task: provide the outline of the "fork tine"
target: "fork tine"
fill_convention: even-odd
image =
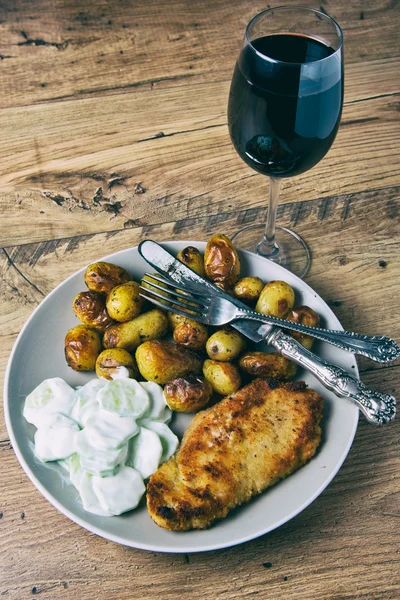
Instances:
[[[144,273],[146,274],[142,277],[142,281],[146,276],[174,289],[178,289],[188,295],[189,291],[191,295],[199,296],[200,298],[205,297],[205,294],[191,290],[189,290],[171,281],[170,279],[148,273]],[[153,285],[150,281],[150,285]]]
[[[174,299],[170,299],[164,295],[158,293],[149,288],[144,288],[140,285],[140,294],[141,296],[151,300],[151,298],[149,298],[142,292],[146,292],[159,299],[164,301],[164,306],[169,307],[170,311],[173,306],[177,305],[185,309],[189,312],[194,312],[197,314],[202,315],[202,307],[193,304],[188,302],[184,303],[178,300]],[[159,289],[164,289],[163,287]]]
[[[189,312],[181,310],[175,307],[175,302],[172,306],[166,301],[164,296],[159,296],[164,301],[162,302],[146,294],[141,291],[140,293],[141,297],[145,298],[157,306],[165,310],[165,309],[170,311],[183,317],[191,318],[197,321],[204,323],[206,322],[205,318],[200,314],[202,313],[196,314],[192,314]]]
[[[175,289],[166,289],[165,286],[161,286],[143,279],[142,280],[142,285],[144,281],[147,284],[145,289],[147,289],[153,293],[155,293],[149,288],[153,287],[157,289],[162,291],[169,296],[173,296],[176,298],[184,300],[193,305],[198,305],[203,308],[206,306],[200,302],[196,299],[193,300],[187,293],[183,294],[179,294]],[[168,297],[166,296],[164,295],[164,297]]]

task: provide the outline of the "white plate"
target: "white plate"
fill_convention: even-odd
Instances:
[[[67,367],[64,356],[64,338],[67,330],[78,323],[70,306],[76,294],[85,289],[82,269],[62,283],[45,298],[32,314],[19,335],[10,357],[5,378],[4,403],[6,422],[13,448],[23,468],[38,490],[62,513],[86,529],[115,542],[141,549],[166,552],[193,552],[220,549],[253,539],[278,527],[292,518],[309,505],[326,487],[340,468],[352,444],[358,421],[358,409],[348,401],[336,398],[305,371],[299,375],[325,398],[322,443],[316,456],[300,470],[233,512],[208,530],[184,532],[170,532],[156,526],[148,515],[144,500],[138,509],[119,517],[105,518],[84,511],[75,488],[67,484],[61,475],[54,473],[61,468],[42,464],[33,456],[32,443],[35,428],[27,423],[21,414],[26,395],[45,378],[60,376],[73,386],[82,385],[94,375],[77,373]],[[242,274],[259,276],[265,281],[277,279],[287,281],[296,291],[296,303],[309,305],[322,316],[324,326],[333,329],[342,329],[339,321],[327,305],[308,285],[285,269],[256,255],[241,251]],[[126,268],[138,281],[149,267],[139,255],[135,247],[103,258]],[[319,355],[343,367],[354,375],[359,375],[354,356],[325,343],[319,343],[315,346]],[[187,245],[194,245],[204,252],[204,242],[180,241],[162,244],[174,255]],[[188,424],[189,416],[176,414],[171,426],[180,436]]]

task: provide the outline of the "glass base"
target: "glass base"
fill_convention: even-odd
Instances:
[[[276,248],[273,254],[266,255],[262,250],[261,241],[263,237],[265,229],[265,224],[259,224],[246,227],[238,232],[232,237],[232,241],[237,248],[250,251],[265,257],[284,267],[302,279],[309,269],[311,262],[311,254],[309,249],[303,239],[296,233],[282,226],[277,226],[275,236]]]

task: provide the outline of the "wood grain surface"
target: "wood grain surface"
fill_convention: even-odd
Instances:
[[[0,385],[16,335],[39,302],[67,276],[101,256],[136,245],[142,238],[207,240],[216,231],[232,235],[244,225],[265,220],[268,181],[248,168],[234,152],[227,129],[226,108],[230,79],[247,21],[267,5],[239,0],[98,0],[95,4],[78,0],[12,0],[0,3],[0,285],[2,342],[0,346]],[[399,421],[381,429],[360,421],[354,444],[341,470],[325,491],[301,514],[268,535],[233,548],[201,554],[179,555],[152,553],[123,547],[93,535],[67,519],[48,503],[29,481],[13,453],[2,412],[0,416],[0,597],[9,600],[141,600],[145,598],[166,600],[258,598],[276,600],[400,599],[399,536]],[[400,290],[399,3],[387,0],[323,0],[320,7],[339,20],[345,35],[345,103],[340,131],[331,151],[313,170],[284,183],[278,217],[280,224],[292,227],[306,239],[314,260],[305,280],[325,299],[347,330],[389,335],[400,342],[397,296]],[[358,362],[362,379],[368,386],[400,396],[400,361],[382,366],[362,358]]]

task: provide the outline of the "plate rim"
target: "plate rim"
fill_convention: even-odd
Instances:
[[[233,547],[261,537],[280,527],[291,520],[311,505],[314,501],[327,487],[341,468],[352,446],[357,429],[359,418],[359,409],[354,414],[354,421],[348,441],[340,457],[330,475],[308,499],[290,513],[272,525],[260,530],[256,535],[252,534],[245,535],[229,542],[191,546],[177,547],[159,546],[138,542],[132,542],[118,535],[106,532],[99,527],[89,523],[71,511],[55,498],[39,480],[25,459],[19,447],[19,443],[12,427],[9,403],[8,390],[13,360],[26,330],[44,303],[62,286],[86,270],[87,265],[74,272],[61,282],[45,296],[35,308],[23,325],[14,343],[7,362],[5,373],[3,389],[3,405],[6,427],[14,453],[28,478],[49,503],[65,516],[84,529],[105,539],[125,546],[147,551],[177,554],[207,552]],[[278,267],[283,273],[288,273],[303,285],[317,298],[323,302],[327,311],[339,324],[338,329],[344,330],[338,318],[322,297],[308,284],[282,266],[275,263],[266,258],[248,251],[237,248],[239,252],[247,256],[260,258],[273,265],[274,269]],[[194,245],[200,245],[205,246],[206,242],[198,240],[164,240],[158,243],[162,246],[173,244]],[[90,262],[109,261],[112,257],[116,259],[118,255],[128,253],[138,249],[138,245],[114,252]],[[353,355],[355,363],[355,374],[359,379],[359,370],[355,355]],[[177,532],[180,536],[186,532]]]

